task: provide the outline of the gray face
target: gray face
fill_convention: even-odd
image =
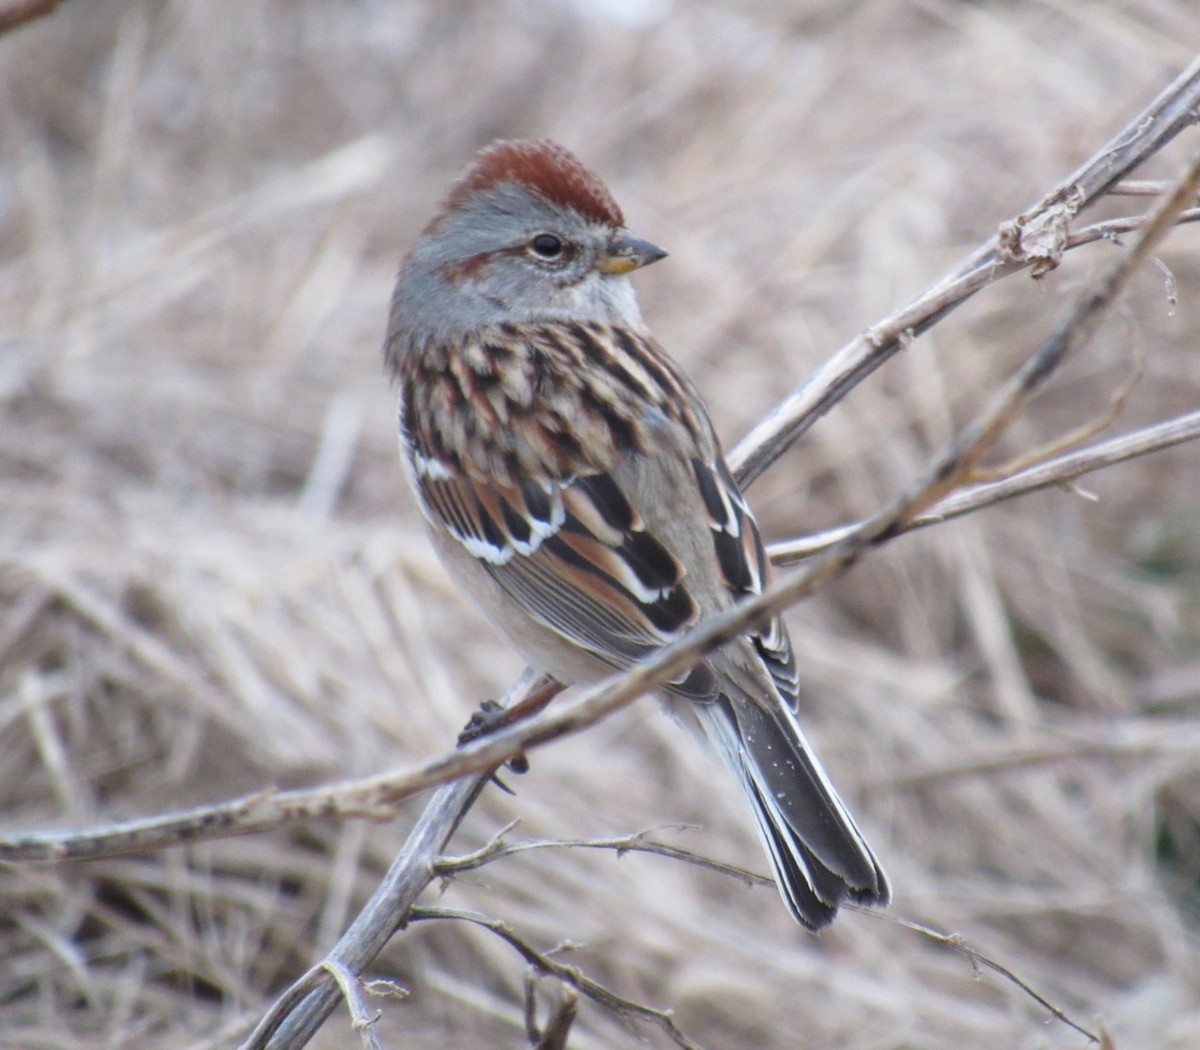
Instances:
[[[614,238],[625,231],[588,221],[572,210],[564,209],[516,183],[504,181],[476,192],[425,230],[402,267],[392,302],[390,355],[399,355],[412,343],[460,339],[475,329],[504,321],[593,320],[641,328],[641,319],[628,275],[601,272],[598,268]]]

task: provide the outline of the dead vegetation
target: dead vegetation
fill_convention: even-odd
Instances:
[[[858,330],[888,313],[1098,147],[1198,51],[1200,33],[1184,5],[1144,0],[1087,4],[651,4],[640,24],[548,2],[346,5],[275,3],[221,7],[90,0],[0,40],[0,779],[6,830],[71,827],[384,770],[444,751],[475,702],[502,690],[520,668],[450,591],[425,544],[400,478],[378,349],[394,263],[449,176],[480,142],[499,135],[547,134],[569,143],[610,179],[635,227],[673,250],[642,282],[644,312],[701,384],[729,444]],[[790,616],[813,695],[806,723],[893,875],[897,913],[958,931],[1120,1047],[1188,1046],[1200,1022],[1196,928],[1200,850],[1196,715],[1200,706],[1200,464],[1188,445],[1084,478],[1087,491],[1049,491],[905,538]],[[785,925],[775,895],[663,857],[547,848],[456,875],[437,904],[500,918],[541,949],[572,941],[560,959],[631,1000],[674,1009],[678,1027],[703,1046],[1082,1046],[1018,991],[908,931],[850,914],[818,940]],[[6,1046],[236,1046],[276,994],[331,945],[397,850],[420,807],[410,803],[395,823],[327,822],[70,867],[12,867],[0,883],[0,1026]],[[1037,285],[1013,277],[916,342],[818,425],[751,490],[768,534],[781,539],[865,516],[910,480],[1053,325],[1111,248],[1085,247]],[[478,849],[514,817],[510,839],[606,837],[684,821],[700,827],[655,836],[739,864],[758,860],[738,798],[650,703],[537,753],[514,799],[489,790],[454,840],[455,851]],[[1008,435],[1013,455],[1098,416],[1140,359],[1143,373],[1119,420],[1125,430],[1196,407],[1197,233],[1173,236],[1090,346]],[[405,1001],[379,1000],[384,1046],[523,1045],[523,964],[489,930],[431,920],[406,929],[373,969],[410,990]],[[583,1001],[570,1040],[583,1050],[635,1041],[624,1023]],[[1139,176],[1172,178],[1191,142],[1181,140]],[[360,1045],[339,1013],[312,1045]]]

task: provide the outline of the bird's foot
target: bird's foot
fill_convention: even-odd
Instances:
[[[473,714],[458,737],[457,743],[460,747],[505,729],[518,720],[513,718],[512,711],[489,698],[481,704],[480,709]],[[522,752],[509,759],[504,765],[510,772],[520,775],[528,771],[529,763],[526,755]],[[504,790],[511,794],[511,790],[493,774],[493,780]]]

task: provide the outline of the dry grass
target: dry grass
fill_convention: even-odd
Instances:
[[[378,349],[394,265],[456,167],[493,136],[550,135],[570,144],[610,179],[635,228],[673,250],[641,280],[646,315],[706,391],[729,442],[847,338],[913,293],[1101,144],[1200,47],[1200,26],[1184,0],[859,3],[678,2],[642,24],[573,14],[617,5],[535,2],[189,4],[78,0],[0,42],[0,790],[6,827],[84,826],[255,790],[369,772],[444,749],[479,698],[499,692],[520,668],[450,590],[424,541],[400,477]],[[1088,1024],[1103,1020],[1120,1048],[1195,1046],[1200,1023],[1200,737],[1200,464],[1187,445],[1088,479],[1096,503],[1062,491],[1040,495],[899,542],[790,618],[813,694],[806,722],[894,877],[897,912],[959,931]],[[962,960],[874,917],[847,915],[818,940],[790,926],[775,895],[656,857],[540,850],[456,879],[443,900],[505,918],[537,944],[580,943],[573,960],[627,996],[674,1007],[679,1025],[705,1047],[1078,1047],[1084,1042],[992,976],[978,981]],[[401,842],[417,806],[393,825],[320,825],[71,868],[8,870],[0,880],[0,1042],[13,1047],[227,1047],[341,929]],[[1106,249],[1088,248],[1036,287],[1023,277],[989,291],[857,391],[751,492],[769,535],[779,538],[863,515],[908,478],[1054,320]],[[761,868],[747,815],[713,765],[648,704],[537,754],[514,799],[489,792],[458,836],[467,851],[519,816],[518,836],[576,838],[692,821],[681,845]],[[1200,234],[1183,230],[1162,255],[1180,290],[1172,312],[1159,274],[1148,270],[1118,317],[1015,434],[1011,448],[1038,443],[1100,411],[1140,350],[1147,365],[1122,427],[1197,405]],[[509,949],[481,930],[426,922],[399,936],[377,967],[412,989],[406,1002],[383,1002],[386,1046],[520,1046],[521,965]],[[571,1042],[581,1050],[631,1044],[629,1030],[584,1003]],[[339,1014],[313,1045],[358,1045]],[[1180,143],[1148,175],[1170,175]]]

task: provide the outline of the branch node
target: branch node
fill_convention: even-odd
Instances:
[[[1030,212],[1020,214],[1013,219],[1000,224],[997,235],[996,255],[1001,262],[1030,265],[1032,275],[1036,280],[1057,267],[1068,244],[1070,222],[1086,202],[1086,196],[1078,185],[1070,185],[1059,189]]]

